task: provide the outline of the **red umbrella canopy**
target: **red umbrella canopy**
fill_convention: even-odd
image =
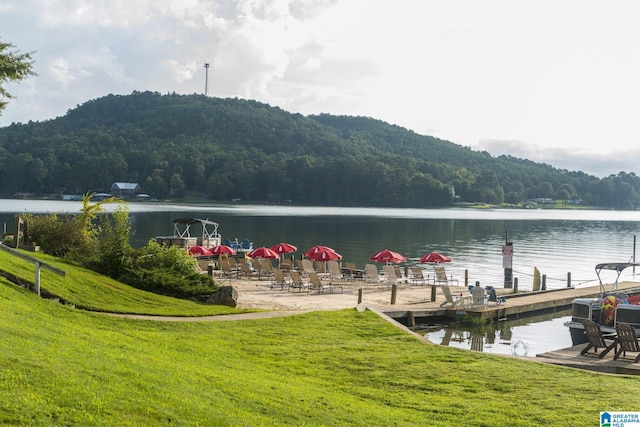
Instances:
[[[439,263],[450,262],[451,260],[450,258],[444,255],[437,252],[432,252],[427,254],[420,258],[419,262],[422,263]]]
[[[293,245],[286,243],[283,242],[278,244],[271,247],[270,249],[278,254],[283,254],[297,251],[297,247]]]
[[[269,248],[265,247],[259,247],[247,254],[248,257],[253,258],[271,258],[273,259],[278,258],[278,254]]]
[[[370,257],[369,259],[377,262],[392,263],[397,263],[407,261],[406,257],[396,252],[391,251],[387,249],[381,251]]]
[[[212,255],[225,255],[223,254],[230,255],[236,255],[236,250],[226,245],[220,245],[209,249]]]
[[[330,251],[335,252],[335,250],[329,247],[320,245],[317,245],[307,250],[304,254],[305,257],[310,258],[310,256],[320,251]]]
[[[195,246],[189,247],[188,252],[191,255],[211,255],[211,252],[206,248],[202,246]]]
[[[310,260],[315,261],[330,261],[341,260],[342,256],[330,248],[320,248],[306,257]]]

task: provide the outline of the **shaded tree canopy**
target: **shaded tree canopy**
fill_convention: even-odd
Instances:
[[[113,182],[137,182],[154,198],[196,195],[219,201],[235,199],[259,203],[292,203],[302,205],[423,207],[451,205],[455,201],[502,203],[507,193],[509,202],[557,195],[579,199],[597,206],[635,210],[639,205],[640,181],[636,175],[623,173],[602,179],[577,171],[569,171],[511,156],[494,156],[433,137],[420,135],[404,128],[366,117],[337,116],[326,114],[303,116],[251,100],[213,98],[202,95],[161,94],[156,92],[134,92],[129,95],[110,95],[86,102],[54,120],[11,125],[0,129],[0,196],[9,197],[18,192],[41,194],[83,194],[87,192],[108,190]]]

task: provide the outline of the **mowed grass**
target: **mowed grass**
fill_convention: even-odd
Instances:
[[[640,409],[639,380],[633,377],[616,377],[551,366],[523,360],[425,344],[369,312],[350,310],[319,312],[282,318],[228,322],[159,322],[124,319],[83,311],[42,299],[0,277],[0,424],[27,425],[89,425],[253,426],[296,425],[403,426],[424,425],[535,426],[598,425],[599,411],[636,411]]]
[[[67,276],[63,277],[43,268],[41,270],[41,289],[81,308],[88,310],[115,313],[138,314],[173,316],[199,316],[229,314],[257,310],[239,310],[225,306],[202,304],[190,301],[172,298],[140,290],[67,262],[59,258],[40,253],[35,254],[27,253],[31,256],[65,271]],[[0,269],[32,284],[35,276],[35,269],[34,264],[0,250]]]

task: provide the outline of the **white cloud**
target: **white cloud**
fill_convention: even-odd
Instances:
[[[635,123],[640,87],[640,52],[637,48],[640,30],[635,21],[640,5],[628,0],[611,3],[569,0],[563,2],[490,0],[484,1],[384,0],[181,0],[5,0],[0,7],[0,19],[3,23],[2,41],[12,42],[22,51],[35,51],[37,76],[22,84],[11,84],[6,88],[16,96],[0,119],[0,125],[21,121],[49,119],[63,114],[71,107],[110,93],[129,93],[134,90],[156,90],[161,92],[196,93],[204,92],[205,62],[209,62],[209,94],[214,96],[251,98],[304,114],[323,112],[374,117],[426,134],[497,154],[529,153],[533,160],[595,171],[599,166],[590,160],[605,149],[622,152],[640,139]],[[613,159],[610,166],[619,165],[638,170],[633,163],[622,164]],[[503,141],[527,141],[508,145]]]

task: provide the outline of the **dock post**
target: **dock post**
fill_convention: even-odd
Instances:
[[[391,294],[391,299],[390,304],[393,305],[396,303],[397,285],[398,284],[394,284],[392,285]]]
[[[363,295],[363,289],[362,287],[358,289],[358,305],[362,303]]]
[[[465,287],[468,287],[469,283],[469,273],[468,269],[465,269],[464,278]]]
[[[431,302],[435,302],[436,300],[436,286],[435,284],[431,286]]]
[[[516,293],[518,292],[518,279],[519,278],[515,277],[513,279],[513,292]]]
[[[416,326],[414,314],[412,311],[409,311],[407,317],[407,321],[408,327],[412,328]]]
[[[546,274],[544,274],[543,273],[542,278],[541,290],[546,290]]]
[[[567,275],[567,288],[571,288],[571,272],[568,272]]]

